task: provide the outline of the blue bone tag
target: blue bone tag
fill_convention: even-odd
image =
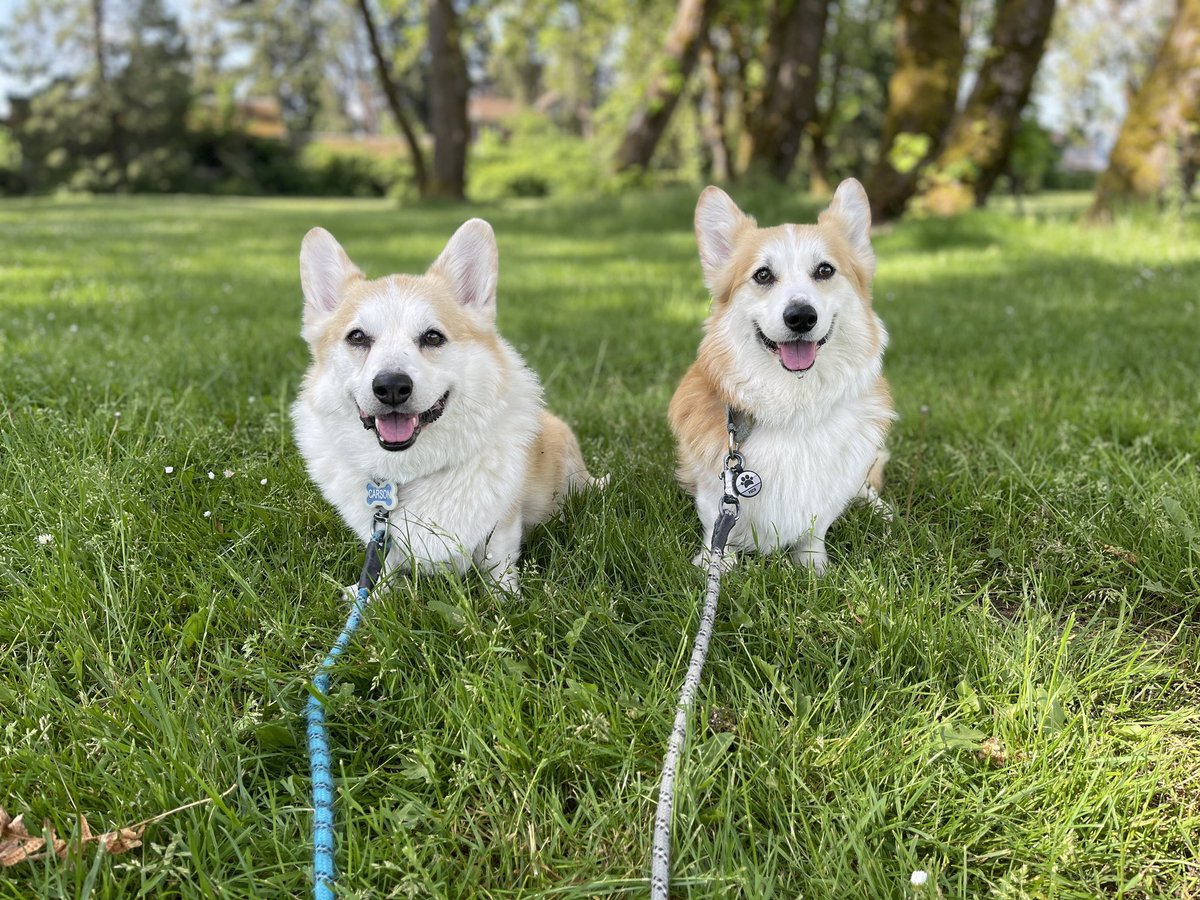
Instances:
[[[380,508],[390,511],[395,509],[397,505],[397,499],[394,484],[369,481],[366,485],[366,505],[371,508]]]

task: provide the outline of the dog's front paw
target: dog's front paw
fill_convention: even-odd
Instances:
[[[493,585],[498,591],[502,599],[520,599],[521,591],[518,573],[515,567],[507,567],[501,572],[493,573]]]
[[[692,558],[692,564],[701,569],[707,571],[710,567],[713,557],[713,552],[711,548],[707,546]],[[722,572],[726,573],[732,570],[736,563],[736,554],[726,549],[721,555],[721,560],[720,567]]]
[[[828,567],[828,556],[824,548],[796,548],[791,552],[790,556],[794,564],[810,569],[815,576],[820,577],[824,575]]]

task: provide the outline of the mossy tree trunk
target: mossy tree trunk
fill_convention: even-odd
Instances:
[[[367,35],[379,82],[391,114],[407,145],[413,170],[413,181],[421,195],[425,195],[428,187],[424,153],[410,119],[404,108],[399,89],[385,55],[376,25],[367,0],[357,0],[357,4]]]
[[[427,196],[463,200],[465,193],[467,151],[470,135],[467,107],[469,80],[461,44],[461,26],[452,0],[430,0],[428,10],[428,46],[430,55],[429,100],[430,130],[434,140],[432,172],[428,182]]]
[[[728,182],[732,175],[732,155],[726,128],[728,113],[726,100],[729,90],[710,34],[706,34],[702,42],[699,64],[702,81],[701,87],[697,92],[698,111],[702,153],[702,172],[706,178],[720,182]]]
[[[898,217],[917,188],[921,168],[938,153],[946,131],[954,115],[965,50],[962,28],[962,0],[899,0],[896,13],[896,62],[888,87],[888,102],[879,160],[871,177],[868,190],[874,220],[882,221]]]
[[[821,53],[828,16],[828,2],[824,0],[777,0],[771,12],[767,34],[767,44],[762,53],[763,87],[757,106],[751,110],[746,123],[747,169],[763,172],[782,182],[790,176],[806,128],[816,115]]]
[[[1055,9],[1055,0],[999,0],[990,46],[966,105],[954,118],[942,149],[926,173],[926,187],[919,201],[923,209],[937,215],[951,215],[984,203],[1006,165],[1037,70],[1043,55]]]
[[[621,144],[616,154],[615,167],[618,172],[647,168],[685,88],[700,52],[701,42],[717,0],[680,0],[675,17],[666,37],[659,63],[642,100],[631,117]]]
[[[1158,201],[1170,186],[1173,177],[1178,177],[1181,186],[1189,180],[1186,176],[1200,120],[1200,0],[1180,0],[1176,13],[1168,29],[1151,69],[1132,101],[1105,171],[1097,182],[1096,193],[1088,218],[1101,221],[1108,219],[1117,206]]]

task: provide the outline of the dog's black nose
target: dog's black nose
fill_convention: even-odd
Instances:
[[[413,382],[410,376],[402,372],[383,372],[376,375],[372,382],[372,389],[375,396],[381,403],[392,406],[397,406],[406,402],[412,393],[413,387]]]
[[[810,331],[818,322],[818,313],[812,305],[799,303],[793,303],[786,308],[783,314],[784,323],[788,328],[797,333],[804,333]]]

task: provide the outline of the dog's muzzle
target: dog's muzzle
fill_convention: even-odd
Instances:
[[[364,428],[375,432],[380,446],[387,451],[399,451],[406,450],[414,444],[423,427],[435,422],[443,414],[449,395],[448,390],[433,406],[421,413],[401,413],[397,412],[378,415],[367,415],[359,408],[359,418]]]

